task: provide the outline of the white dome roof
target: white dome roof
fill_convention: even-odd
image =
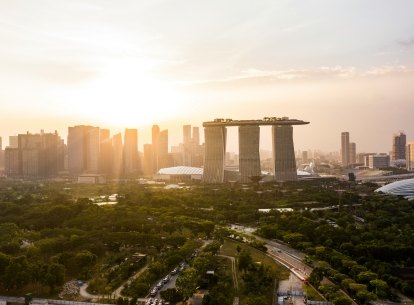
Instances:
[[[176,166],[178,167],[173,167],[163,168],[159,170],[157,174],[162,175],[202,175],[203,173],[203,168],[192,167],[184,166]]]
[[[382,192],[388,194],[404,196],[407,198],[414,198],[414,179],[405,179],[388,184],[377,189],[376,192]]]

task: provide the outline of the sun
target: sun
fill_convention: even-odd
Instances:
[[[181,111],[181,104],[177,93],[173,85],[168,81],[155,78],[149,71],[148,67],[142,63],[132,62],[122,62],[118,61],[110,64],[107,64],[99,74],[96,79],[84,85],[71,96],[69,103],[70,107],[69,111],[75,115],[88,119],[122,127],[143,125],[158,121],[172,119]]]

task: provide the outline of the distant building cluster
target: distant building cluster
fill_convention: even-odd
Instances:
[[[79,125],[68,128],[67,145],[56,132],[52,133],[27,133],[9,137],[9,144],[3,152],[1,137],[0,141],[0,167],[4,167],[5,176],[16,178],[40,179],[61,176],[77,177],[82,176],[79,181],[101,181],[100,175],[114,179],[121,178],[132,178],[155,175],[159,169],[174,166],[189,166],[202,167],[204,160],[204,148],[200,143],[199,128],[188,125],[183,126],[183,143],[169,151],[168,140],[168,130],[161,130],[157,124],[152,127],[152,144],[144,144],[144,153],[139,153],[138,148],[138,129],[125,129],[124,136],[120,133],[111,136],[109,130],[93,126]]]
[[[414,142],[406,143],[406,135],[402,131],[392,136],[392,145],[390,153],[356,153],[356,144],[349,141],[349,132],[341,132],[341,163],[344,168],[359,168],[380,169],[387,168],[391,166],[405,168],[408,170],[414,170]]]

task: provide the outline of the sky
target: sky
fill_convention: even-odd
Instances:
[[[0,0],[0,135],[7,146],[8,136],[26,132],[57,131],[66,139],[68,126],[84,124],[110,128],[113,133],[122,132],[124,128],[139,128],[139,145],[150,142],[151,124],[159,124],[162,129],[169,128],[170,144],[177,144],[182,138],[181,126],[188,123],[197,126],[214,118],[257,119],[267,116],[285,116],[309,121],[310,125],[294,127],[295,148],[339,152],[341,131],[349,131],[351,142],[357,142],[357,152],[389,152],[393,133],[404,131],[409,141],[414,139],[414,0],[329,0],[290,0],[225,0],[196,1],[192,0],[142,0],[138,1],[80,0]],[[237,151],[237,128],[229,129],[229,150]],[[270,149],[270,128],[262,128],[261,148]]]

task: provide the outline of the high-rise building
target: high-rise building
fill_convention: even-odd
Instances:
[[[224,166],[226,151],[226,146],[227,128],[223,126],[211,127],[205,127],[205,141],[206,145],[205,158],[205,164],[204,168],[203,181],[207,183],[224,183]]]
[[[153,175],[154,173],[154,163],[155,165],[154,159],[155,153],[154,155],[153,149],[153,145],[151,144],[144,144],[144,160],[143,167],[144,175]]]
[[[171,163],[169,159],[168,142],[168,130],[164,130],[159,133],[159,135],[157,149],[157,167],[155,172],[157,172],[159,169],[171,166]]]
[[[375,169],[379,169],[386,168],[390,166],[390,156],[386,154],[374,154],[376,155],[371,155],[367,158],[369,158],[369,168]]]
[[[192,164],[191,160],[192,154],[192,146],[191,129],[191,125],[184,125],[183,128],[183,158],[184,166],[191,166]]]
[[[302,163],[304,164],[308,163],[308,151],[303,151],[302,154]]]
[[[261,171],[259,150],[260,136],[260,127],[256,125],[244,125],[239,127],[239,162],[240,182],[244,183],[248,183],[252,181],[251,178],[261,176]]]
[[[124,142],[123,160],[124,168],[124,174],[129,177],[138,175],[138,133],[137,129],[125,129]]]
[[[349,156],[349,132],[342,132],[341,135],[341,153],[342,165],[343,167],[347,167],[350,163]]]
[[[393,143],[391,156],[391,160],[401,160],[401,159],[405,160],[406,158],[406,135],[402,132],[401,131],[398,135],[394,135],[393,138]]]
[[[4,154],[2,142],[2,137],[0,137],[0,168],[3,168],[4,166]]]
[[[297,180],[297,173],[293,139],[293,125],[273,125],[272,128],[273,161],[273,169],[276,181],[292,181]]]
[[[99,127],[80,125],[72,127],[68,127],[68,168],[69,174],[76,176],[85,173],[98,173],[99,171],[100,140],[100,131]]]
[[[351,164],[355,164],[357,160],[356,159],[356,143],[352,142],[350,143],[349,144],[349,163]]]
[[[406,150],[406,162],[407,170],[414,171],[414,141],[409,141],[411,142],[408,142]]]
[[[18,136],[9,136],[9,146],[7,147],[12,148],[18,148]]]
[[[19,134],[17,137],[17,143],[12,143],[13,147],[8,147],[6,150],[5,163],[5,170],[7,175],[12,176],[17,176],[27,178],[40,178],[53,177],[58,174],[58,171],[63,165],[59,163],[63,161],[63,156],[59,154],[63,152],[59,149],[61,144],[61,140],[57,133],[44,133],[42,130],[40,134],[32,134],[28,132],[25,134]]]
[[[192,143],[197,146],[198,145],[200,145],[200,140],[199,127],[193,127],[192,136]]]
[[[118,178],[120,178],[123,174],[123,152],[122,133],[117,133],[119,134],[115,134],[112,138],[112,147],[113,151],[112,156],[112,173],[113,177]]]
[[[19,176],[20,173],[19,168],[19,149],[17,148],[6,147],[5,152],[5,174],[9,177],[15,177]]]
[[[99,167],[99,171],[101,174],[110,175],[112,174],[112,166],[113,162],[112,149],[112,140],[110,136],[110,131],[107,129],[100,129],[100,142]]]

